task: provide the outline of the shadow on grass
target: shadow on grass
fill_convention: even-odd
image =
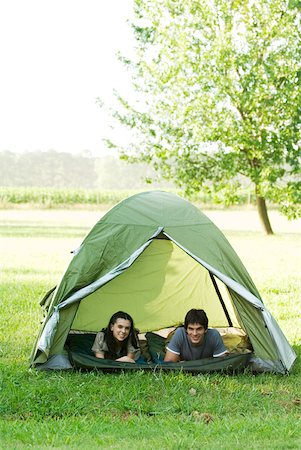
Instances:
[[[292,368],[290,373],[295,375],[300,373],[301,371],[301,345],[293,345],[292,347],[295,352],[297,356],[297,357]]]

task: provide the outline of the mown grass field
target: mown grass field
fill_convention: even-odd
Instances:
[[[297,353],[298,358],[289,377],[271,374],[254,375],[247,373],[232,376],[219,374],[194,376],[182,373],[138,373],[102,374],[97,372],[85,373],[40,373],[29,368],[28,361],[42,316],[38,302],[46,291],[57,283],[71,256],[70,251],[79,245],[84,235],[102,214],[95,211],[51,210],[0,210],[0,449],[7,449],[169,449],[188,449],[205,447],[211,449],[301,449],[301,443],[301,272],[301,228],[298,222],[288,223],[275,213],[271,217],[276,236],[267,237],[262,234],[258,225],[256,213],[251,211],[209,211],[208,215],[221,227],[245,264],[258,287],[266,304]]]

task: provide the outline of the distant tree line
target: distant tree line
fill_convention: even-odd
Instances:
[[[52,150],[46,151],[30,151],[22,153],[16,153],[9,151],[0,151],[0,187],[41,187],[99,189],[121,190],[122,189],[142,189],[148,186],[150,181],[152,181],[151,187],[169,187],[172,185],[165,182],[161,183],[157,180],[158,175],[153,171],[151,167],[144,163],[131,164],[111,156],[95,157],[86,151],[79,154],[74,154]]]

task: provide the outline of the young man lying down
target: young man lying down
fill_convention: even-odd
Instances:
[[[166,352],[164,362],[174,362],[196,360],[211,357],[219,357],[226,356],[228,352],[218,331],[214,329],[208,329],[208,319],[204,310],[200,309],[191,309],[186,315],[184,323],[184,327],[177,328],[171,340],[166,347]]]

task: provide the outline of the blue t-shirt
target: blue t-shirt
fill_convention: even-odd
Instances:
[[[204,358],[221,356],[227,352],[227,350],[219,333],[216,329],[208,329],[204,336],[204,341],[200,344],[192,344],[190,340],[184,327],[179,327],[175,332],[171,340],[168,344],[166,348],[171,352],[180,356],[180,360],[196,360]]]

